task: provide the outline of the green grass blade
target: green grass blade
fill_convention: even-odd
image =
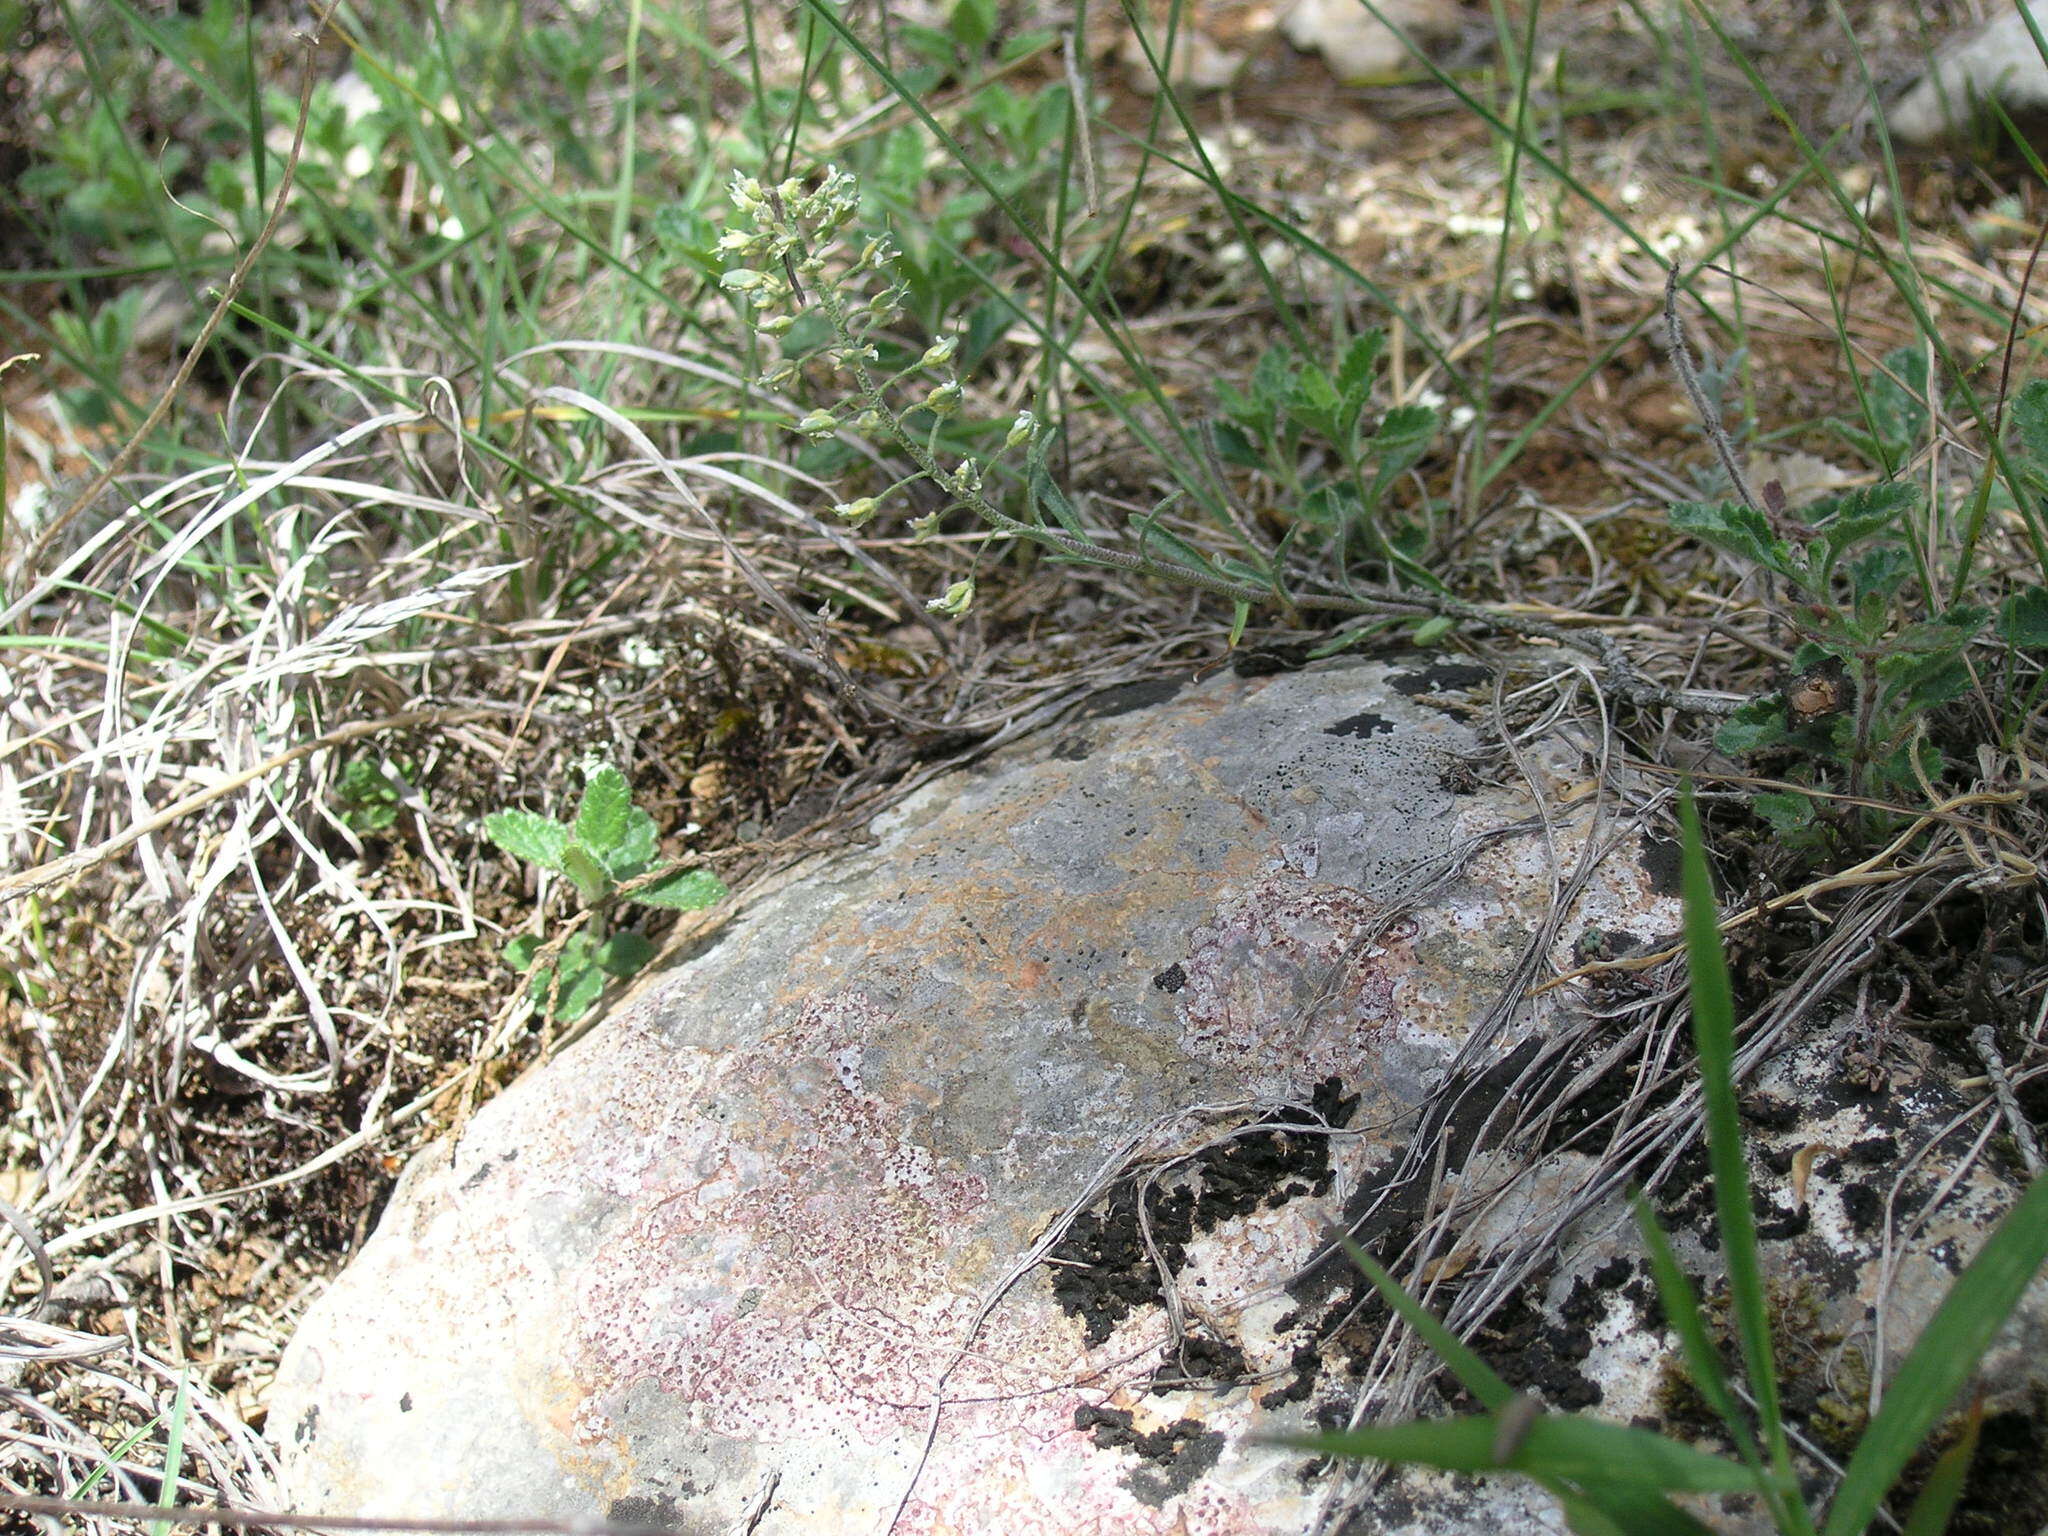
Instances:
[[[1869,1525],[1886,1493],[1976,1370],[1992,1340],[2023,1293],[2048,1261],[2048,1177],[2032,1184],[1953,1285],[1888,1387],[1881,1409],[1868,1426],[1849,1463],[1823,1529],[1824,1536],[1854,1536]]]
[[[156,1501],[159,1508],[170,1509],[176,1505],[178,1485],[183,1471],[184,1438],[190,1407],[190,1381],[188,1375],[181,1373],[175,1398],[168,1422],[164,1458],[164,1473]],[[149,1536],[166,1536],[170,1522],[156,1520],[149,1523]]]
[[[1488,1409],[1497,1413],[1515,1396],[1514,1389],[1418,1302],[1363,1247],[1347,1235],[1337,1234],[1334,1238],[1392,1308],[1446,1364],[1463,1386]]]
[[[1364,1428],[1293,1440],[1291,1444],[1329,1454],[1423,1464],[1454,1472],[1514,1471],[1568,1481],[1591,1490],[1609,1486],[1679,1492],[1756,1492],[1756,1476],[1738,1463],[1645,1430],[1577,1415],[1549,1415],[1536,1418],[1511,1456],[1502,1461],[1495,1456],[1496,1416],[1490,1414]]]
[[[1760,1469],[1761,1459],[1750,1419],[1733,1393],[1708,1333],[1697,1295],[1675,1257],[1668,1240],[1645,1199],[1638,1193],[1634,1198],[1635,1211],[1657,1290],[1670,1325],[1679,1335],[1681,1350],[1695,1387],[1717,1417],[1730,1429],[1744,1457]]]
[[[1980,1404],[1968,1415],[1962,1435],[1938,1459],[1928,1479],[1914,1502],[1901,1536],[1939,1536],[1947,1530],[1963,1491],[1979,1437],[1982,1416]]]
[[[1782,1530],[1810,1529],[1797,1493],[1777,1388],[1766,1291],[1762,1275],[1746,1158],[1742,1144],[1734,1079],[1735,1025],[1731,984],[1719,933],[1718,914],[1694,800],[1689,784],[1681,798],[1684,918],[1695,1045],[1699,1055],[1710,1167],[1735,1328],[1774,1477],[1770,1496]]]

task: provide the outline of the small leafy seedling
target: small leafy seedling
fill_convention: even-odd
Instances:
[[[1255,367],[1245,391],[1219,379],[1215,387],[1226,421],[1217,426],[1215,441],[1221,458],[1268,478],[1310,541],[1335,540],[1343,552],[1385,560],[1391,574],[1435,586],[1424,566],[1429,534],[1422,524],[1388,518],[1387,494],[1436,442],[1442,426],[1436,409],[1421,402],[1395,406],[1374,418],[1367,409],[1377,390],[1387,347],[1387,333],[1377,326],[1353,338],[1332,370],[1299,359],[1285,346],[1268,349]]]
[[[505,947],[506,958],[518,971],[529,974],[529,995],[552,1018],[566,1022],[581,1017],[597,999],[609,979],[630,979],[654,957],[654,945],[635,929],[608,930],[603,919],[620,900],[686,912],[710,907],[728,894],[725,885],[706,868],[672,868],[648,879],[656,865],[657,841],[653,818],[632,803],[628,784],[617,768],[605,763],[590,772],[573,823],[565,824],[529,811],[512,809],[486,816],[484,832],[501,849],[567,879],[591,913],[587,922],[563,940],[554,963],[538,963],[545,942],[533,933],[516,936]]]
[[[1980,527],[1991,507],[1996,477],[1987,463],[1972,505],[1961,518],[1946,504],[1928,508],[1918,486],[1891,478],[1791,510],[1776,485],[1766,485],[1758,501],[1681,502],[1671,509],[1672,526],[1734,555],[1772,577],[1776,614],[1798,641],[1783,687],[1751,701],[1726,719],[1716,744],[1731,755],[1786,754],[1806,762],[1812,785],[1916,804],[1943,775],[1944,760],[1928,733],[1928,712],[1963,696],[1974,683],[1968,652],[1991,632],[2011,646],[2031,649],[2048,640],[2048,593],[2036,585],[2010,593],[1999,608],[1970,601],[1972,533],[1947,570],[1931,561],[1925,525]],[[1927,361],[1914,349],[1900,349],[1858,380],[1862,424],[1829,423],[1837,434],[1888,476],[1910,462],[1930,428]],[[2048,381],[2035,380],[2013,396],[2009,456],[2021,493],[2048,502]],[[1819,835],[1817,804],[1803,793],[1757,794],[1753,806],[1777,831],[1798,841]]]
[[[335,799],[342,819],[350,829],[360,834],[372,834],[387,831],[395,824],[408,786],[400,775],[408,774],[410,765],[397,764],[395,773],[372,758],[357,758],[346,764],[335,786]]]

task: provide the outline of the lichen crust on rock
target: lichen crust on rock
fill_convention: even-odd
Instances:
[[[1564,963],[1580,925],[1670,931],[1677,906],[1626,848],[1607,860],[1554,935],[1541,924],[1557,867],[1577,860],[1585,815],[1553,808],[1546,839],[1529,789],[1455,771],[1476,749],[1486,674],[1419,661],[1334,663],[1267,677],[1218,673],[1133,709],[1112,698],[1070,725],[930,785],[873,825],[873,845],[833,855],[750,903],[712,947],[676,968],[409,1168],[373,1240],[310,1313],[285,1360],[270,1416],[295,1506],[379,1514],[635,1518],[721,1532],[767,1495],[761,1532],[868,1530],[934,1531],[1250,1533],[1299,1529],[1327,1490],[1303,1456],[1255,1437],[1304,1431],[1345,1406],[1358,1385],[1291,1291],[1333,1219],[1401,1149],[1421,1107],[1535,943]],[[1536,742],[1520,753],[1530,778],[1560,804],[1584,767],[1576,744]],[[1504,1055],[1546,1030],[1559,995],[1516,1004],[1490,1048]],[[1057,1224],[1059,1244],[1020,1265]]]

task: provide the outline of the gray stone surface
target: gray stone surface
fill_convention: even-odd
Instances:
[[[1331,1487],[1298,1454],[1256,1442],[1355,1396],[1352,1361],[1300,1279],[1328,1221],[1406,1146],[1416,1110],[1484,1020],[1488,1061],[1557,1026],[1563,993],[1491,1013],[1584,836],[1584,754],[1565,735],[1523,744],[1520,755],[1553,806],[1554,844],[1525,828],[1536,806],[1506,760],[1468,761],[1492,681],[1473,667],[1415,660],[1206,681],[1100,701],[1093,716],[928,787],[875,825],[874,838],[753,899],[720,937],[412,1165],[365,1252],[315,1306],[285,1359],[269,1415],[296,1508],[388,1514],[656,1517],[690,1531],[727,1531],[767,1492],[763,1534],[885,1529],[913,1532],[1260,1534],[1304,1529]],[[1382,1505],[1375,1530],[1543,1529],[1555,1515],[1523,1487],[1414,1483]],[[1622,840],[1547,943],[1560,970],[1581,927],[1668,933],[1678,914]],[[1154,1180],[1147,1221],[1173,1285],[1163,1291],[1129,1212],[1138,1177]]]
[[[1910,144],[1925,145],[1964,134],[1972,125],[1981,102],[1997,100],[2014,119],[2027,119],[2048,110],[2048,69],[2019,10],[2009,7],[1982,27],[1941,47],[1925,74],[1886,113],[1887,126],[1896,137]],[[2036,25],[2048,38],[2048,0],[2027,0]]]

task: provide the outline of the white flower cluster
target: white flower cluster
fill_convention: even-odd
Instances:
[[[899,319],[907,292],[893,274],[897,252],[886,234],[867,238],[855,252],[843,237],[860,210],[856,177],[832,167],[810,190],[796,177],[770,187],[752,176],[735,176],[730,195],[739,217],[718,243],[729,265],[720,280],[724,290],[744,300],[749,321],[768,338],[787,336],[807,310],[824,316],[831,338],[807,351],[780,357],[760,378],[771,389],[793,384],[809,362],[824,362],[852,378],[848,399],[838,405],[813,408],[790,423],[793,431],[813,439],[826,439],[849,427],[868,436],[893,438],[918,468],[884,492],[837,503],[831,511],[846,525],[857,529],[873,519],[889,497],[916,479],[929,481],[948,495],[948,506],[910,524],[919,539],[935,532],[945,511],[964,506],[1004,531],[1022,531],[986,498],[984,464],[970,457],[947,469],[939,461],[940,429],[963,408],[964,388],[952,370],[959,339],[949,335],[929,345],[913,363],[882,379],[872,372],[881,355],[872,338]],[[1029,409],[1018,411],[996,456],[1036,442],[1040,425]],[[957,581],[928,606],[947,615],[963,613],[973,598],[974,583]],[[906,423],[918,411],[930,422],[922,438]]]

